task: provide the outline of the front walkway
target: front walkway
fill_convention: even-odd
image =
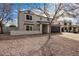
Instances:
[[[79,33],[71,33],[63,32],[61,36],[60,34],[61,37],[70,38],[68,39],[78,40],[79,42]]]

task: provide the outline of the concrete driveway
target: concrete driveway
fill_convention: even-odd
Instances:
[[[63,37],[75,40],[79,41],[79,33],[69,33],[66,32],[62,33],[63,34],[59,36]]]

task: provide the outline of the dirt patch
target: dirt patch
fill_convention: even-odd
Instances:
[[[43,47],[45,48],[42,50],[38,50],[44,43],[47,39],[49,37],[46,35],[37,35],[25,36],[27,35],[19,36],[14,36],[4,35],[0,35],[0,55],[2,56],[6,56],[6,55],[10,56],[8,55],[13,56],[19,56],[17,55],[21,56],[25,56],[30,55],[28,56],[35,55],[39,55],[39,56],[43,55],[47,55],[62,56],[79,56],[79,41],[75,40],[67,39],[69,38],[60,37],[60,35],[52,35],[52,37],[47,47]]]

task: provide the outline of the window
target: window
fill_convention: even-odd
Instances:
[[[27,27],[26,25],[26,30],[28,31],[32,31],[32,25],[28,25]]]
[[[67,28],[64,29],[67,30]]]
[[[69,25],[73,24],[71,23],[70,21]]]
[[[30,16],[30,20],[32,20],[32,16]]]
[[[42,20],[42,17],[40,17],[40,20]]]
[[[67,23],[64,23],[64,25],[67,25]]]
[[[29,26],[26,26],[26,30],[29,30]]]
[[[26,15],[26,19],[28,20],[32,20],[32,16],[30,15]]]
[[[29,19],[29,15],[26,15],[27,19]]]
[[[69,30],[72,30],[72,27],[69,27]]]

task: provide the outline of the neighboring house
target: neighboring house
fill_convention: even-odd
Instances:
[[[9,27],[3,26],[3,33],[9,33]],[[1,26],[0,28],[0,34],[1,32]]]
[[[3,19],[0,17],[0,34],[2,34],[1,31],[2,30],[3,33],[9,33],[10,29],[9,31],[9,27],[4,25],[1,20]],[[3,28],[1,28],[1,27],[2,27]]]
[[[74,25],[70,22],[66,22],[62,21],[63,22],[59,22],[61,26],[60,27],[61,30],[59,31],[64,32],[70,32],[79,33],[79,26],[78,25]]]

